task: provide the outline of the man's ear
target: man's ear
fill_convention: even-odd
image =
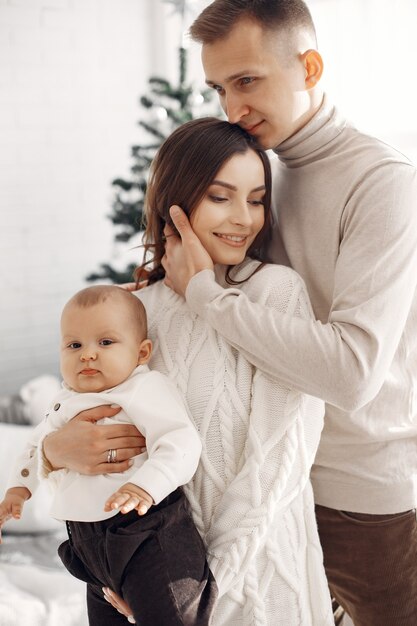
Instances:
[[[305,71],[305,80],[306,88],[310,89],[316,86],[320,79],[322,75],[323,71],[323,62],[322,58],[320,54],[317,50],[313,49],[309,49],[301,55],[301,59],[304,65]]]
[[[152,350],[152,343],[150,339],[145,339],[140,343],[138,357],[138,365],[145,364],[148,362],[151,356]]]

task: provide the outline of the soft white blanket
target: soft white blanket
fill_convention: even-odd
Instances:
[[[85,602],[85,584],[74,578],[64,570],[49,569],[38,567],[32,564],[22,564],[0,563],[0,626],[88,626]]]

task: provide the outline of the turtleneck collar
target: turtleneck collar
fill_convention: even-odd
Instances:
[[[290,167],[295,167],[304,164],[313,154],[315,159],[323,151],[329,143],[338,137],[347,124],[346,120],[340,117],[335,107],[329,103],[327,96],[324,95],[323,101],[319,109],[310,121],[295,134],[280,144],[274,151],[278,156],[280,160]]]

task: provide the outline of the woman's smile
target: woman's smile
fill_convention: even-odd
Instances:
[[[243,245],[245,245],[246,241],[247,241],[248,235],[235,235],[219,233],[212,233],[226,244],[228,245],[232,245],[234,247],[239,247]]]

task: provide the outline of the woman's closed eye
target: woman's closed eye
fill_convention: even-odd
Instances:
[[[222,196],[214,194],[209,194],[208,197],[211,201],[219,203],[228,201],[229,198]]]

